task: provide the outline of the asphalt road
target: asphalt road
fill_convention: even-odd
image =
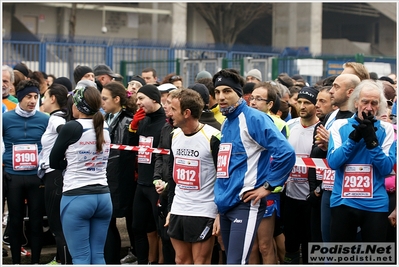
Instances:
[[[126,228],[125,219],[123,218],[119,219],[118,217],[117,221],[117,225],[121,236],[122,243],[121,258],[123,258],[127,253],[128,248],[130,244]],[[43,247],[40,260],[40,264],[46,264],[50,262],[56,255],[56,249],[55,245],[48,245]],[[11,255],[10,249],[3,242],[3,248],[6,248],[8,255],[7,257],[2,257],[2,265],[7,264],[12,264]],[[30,264],[30,257],[28,256],[21,256],[21,264]],[[30,251],[30,247],[24,247],[29,251]],[[4,232],[4,227],[3,230]]]

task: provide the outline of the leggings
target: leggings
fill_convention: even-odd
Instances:
[[[310,204],[305,200],[299,200],[291,198],[286,196],[285,200],[284,217],[284,226],[285,242],[286,254],[294,254],[298,252],[301,245],[302,253],[302,260],[304,264],[308,264],[308,243],[311,239],[310,220]]]
[[[375,212],[362,210],[343,205],[331,208],[331,242],[356,242],[357,229],[360,225],[361,228],[361,238],[362,242],[386,242],[387,220],[388,212]]]
[[[135,239],[135,243],[136,255],[138,259],[138,264],[148,264],[149,244],[147,236],[147,233],[152,232],[157,230],[158,220],[158,212],[157,203],[159,196],[156,191],[154,186],[145,186],[138,184],[137,187],[133,204],[133,230]]]
[[[255,236],[266,209],[266,202],[265,198],[263,198],[254,205],[253,204],[253,200],[247,203],[241,202],[236,206],[232,208],[225,213],[220,215],[220,224],[222,237],[227,257],[226,264],[248,264],[249,257],[251,252]]]
[[[121,239],[119,231],[117,227],[116,220],[116,218],[112,217],[110,223],[108,230],[107,236],[104,249],[104,256],[106,264],[120,264],[121,241]]]
[[[53,171],[44,175],[43,179],[45,186],[45,202],[46,212],[50,229],[54,236],[57,248],[57,258],[60,260],[61,264],[72,264],[72,259],[67,246],[63,232],[62,227],[60,216],[60,204],[62,195],[62,191],[63,181],[62,171],[58,170]]]
[[[105,264],[104,253],[104,247],[108,229],[112,214],[112,205],[110,193],[94,194],[71,196],[67,196],[63,195],[61,201],[61,220],[64,234],[72,259],[73,264]]]
[[[321,202],[321,226],[322,238],[323,242],[331,242],[330,227],[331,229],[331,215],[330,200],[332,192],[332,191],[327,190],[323,190],[323,192]]]
[[[27,199],[29,221],[30,223],[30,231],[29,242],[31,245],[31,263],[34,264],[39,263],[42,246],[43,225],[44,203],[44,187],[40,178],[36,175],[18,175],[8,174],[9,179],[6,180],[8,188],[7,202],[9,213],[9,237],[13,264],[20,264],[21,258],[22,233],[23,221],[25,214],[25,199]]]

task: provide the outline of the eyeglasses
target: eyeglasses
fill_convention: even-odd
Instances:
[[[179,80],[181,80],[181,78],[182,77],[176,75],[172,76],[169,80],[171,82]]]
[[[249,99],[249,101],[251,101],[255,100],[256,102],[265,101],[267,103],[268,103],[272,100],[269,100],[264,98],[258,97],[254,98],[252,95]]]

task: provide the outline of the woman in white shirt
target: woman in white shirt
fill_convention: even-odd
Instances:
[[[56,140],[50,155],[50,167],[56,169],[66,169],[64,174],[63,193],[61,200],[61,220],[64,233],[72,259],[73,264],[105,264],[104,255],[104,246],[112,213],[112,204],[106,174],[106,170],[110,149],[110,136],[103,116],[100,111],[101,105],[101,95],[97,88],[90,86],[78,87],[74,93],[72,111],[76,120],[72,120],[65,124]]]
[[[68,250],[64,235],[62,230],[62,226],[60,218],[60,206],[62,191],[63,178],[61,170],[56,170],[49,167],[49,156],[59,132],[71,116],[67,106],[68,100],[68,91],[65,86],[54,83],[46,91],[42,100],[42,104],[41,109],[50,115],[49,123],[41,139],[42,149],[39,155],[39,163],[38,176],[43,179],[45,186],[45,204],[46,212],[50,229],[55,238],[57,249],[57,253],[56,260],[63,264],[71,264],[72,260]]]

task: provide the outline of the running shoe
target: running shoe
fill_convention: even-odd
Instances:
[[[59,261],[58,263],[55,256],[53,259],[53,260],[46,264],[47,265],[60,265]]]
[[[28,251],[23,247],[21,247],[21,256],[31,256],[31,253]]]
[[[28,251],[23,247],[21,247],[21,256],[31,256],[31,253]],[[10,248],[10,245],[7,245],[8,248]]]
[[[129,250],[127,255],[123,258],[120,260],[121,264],[123,264],[135,262],[137,261],[137,257]]]

